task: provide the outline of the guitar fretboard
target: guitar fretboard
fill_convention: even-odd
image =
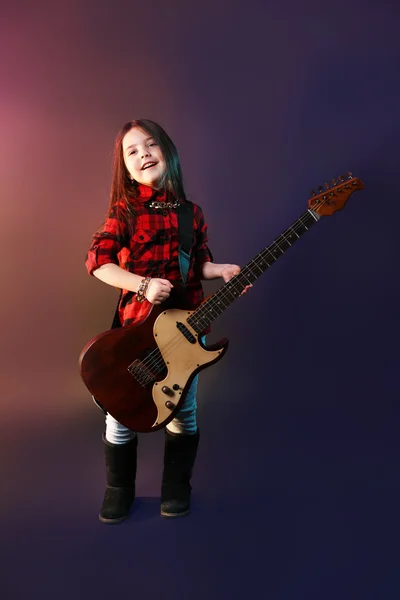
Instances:
[[[308,210],[286,230],[271,244],[254,257],[240,272],[238,275],[233,277],[208,299],[200,305],[188,319],[189,325],[199,334],[203,331],[235,301],[241,294],[247,285],[252,284],[273,264],[314,224],[319,220],[319,216],[312,210]]]

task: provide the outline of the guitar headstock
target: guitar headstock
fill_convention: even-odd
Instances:
[[[348,199],[353,192],[364,188],[364,184],[360,179],[353,177],[351,173],[347,173],[346,175],[340,176],[337,180],[333,179],[330,184],[326,183],[318,188],[317,191],[311,190],[312,195],[308,202],[308,207],[320,216],[328,216],[339,210],[343,209]]]

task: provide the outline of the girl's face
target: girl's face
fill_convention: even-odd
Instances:
[[[146,132],[134,126],[124,137],[122,144],[123,156],[125,165],[131,176],[137,182],[157,189],[166,171],[166,164],[160,148],[152,137]]]

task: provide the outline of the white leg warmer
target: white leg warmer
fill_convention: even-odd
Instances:
[[[124,444],[130,441],[136,436],[136,432],[133,431],[121,424],[108,413],[106,416],[106,431],[105,436],[108,441],[113,444]]]

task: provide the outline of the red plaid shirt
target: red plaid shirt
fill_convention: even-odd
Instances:
[[[144,277],[148,276],[167,279],[172,282],[182,282],[179,265],[178,217],[177,208],[163,209],[152,208],[148,206],[150,199],[162,202],[166,200],[163,194],[143,185],[139,185],[139,199],[129,199],[134,205],[136,214],[133,218],[135,222],[135,230],[133,236],[129,235],[127,223],[116,218],[115,210],[112,210],[101,229],[94,234],[85,262],[89,274],[104,264],[113,263],[128,271]],[[201,208],[194,203],[193,237],[194,241],[191,251],[191,257],[186,287],[189,308],[194,309],[201,303],[204,298],[201,282],[201,267],[205,262],[213,260],[207,245],[207,228]],[[142,303],[136,302],[136,293],[123,289],[119,304],[119,315],[121,323],[125,326],[144,321],[152,305],[146,300]],[[125,201],[120,201],[119,205],[123,210],[126,206]]]

